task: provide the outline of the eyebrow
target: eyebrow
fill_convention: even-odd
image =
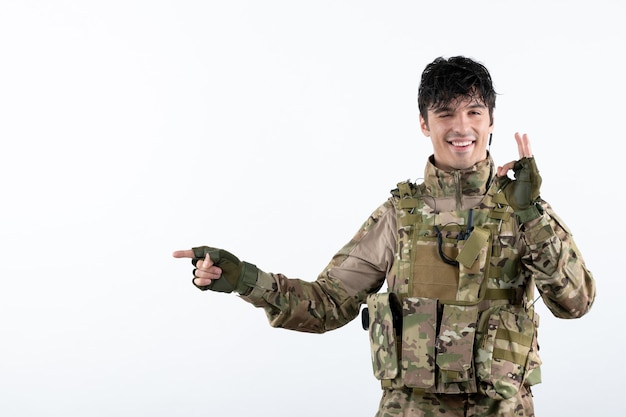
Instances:
[[[457,109],[458,107],[454,109],[447,105],[445,106],[438,107],[432,109],[433,113],[438,114],[438,113],[449,112]],[[485,109],[488,107],[487,106],[483,104],[478,102],[475,102],[465,107],[471,109]]]

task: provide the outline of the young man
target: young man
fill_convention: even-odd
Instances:
[[[224,250],[204,246],[175,252],[175,258],[191,258],[195,266],[193,282],[199,289],[239,293],[243,299],[265,310],[273,326],[318,334],[344,325],[359,315],[362,304],[367,304],[364,316],[370,337],[374,375],[380,380],[383,394],[377,416],[534,416],[530,387],[540,381],[537,335],[538,317],[533,308],[535,287],[554,316],[565,318],[579,318],[589,310],[595,298],[595,284],[566,226],[540,196],[540,180],[527,135],[515,134],[521,159],[496,168],[487,150],[491,138],[496,94],[488,71],[482,64],[464,57],[437,58],[423,71],[418,97],[421,131],[432,140],[434,154],[428,159],[423,183],[400,182],[389,199],[374,212],[352,239],[333,258],[314,283],[264,272]],[[378,293],[386,280],[388,292]],[[513,169],[515,181],[506,175]]]

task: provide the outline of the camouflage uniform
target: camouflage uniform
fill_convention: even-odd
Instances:
[[[390,199],[376,209],[349,243],[340,250],[314,282],[290,279],[280,274],[259,273],[257,283],[243,298],[266,312],[272,326],[307,332],[322,333],[342,326],[355,318],[364,302],[368,304],[374,374],[380,380],[384,391],[377,416],[432,416],[440,414],[466,416],[533,416],[530,386],[540,381],[538,348],[536,338],[538,317],[532,308],[535,285],[551,313],[560,318],[577,318],[589,311],[595,296],[595,284],[567,228],[545,201],[540,200],[541,218],[521,225],[500,195],[491,157],[468,169],[449,172],[440,171],[428,160],[423,184],[400,183]],[[464,240],[458,237],[467,225],[469,210],[476,215],[474,233]],[[447,256],[459,265],[447,265],[440,256]],[[388,292],[378,293],[386,280]],[[439,246],[444,255],[436,254]]]

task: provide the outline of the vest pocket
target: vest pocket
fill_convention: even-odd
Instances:
[[[448,393],[476,392],[476,387],[472,365],[473,361],[473,352],[478,313],[478,306],[444,305],[441,323],[436,345],[437,351],[436,363],[439,368],[439,382],[437,391]]]
[[[396,378],[398,372],[398,357],[396,333],[396,329],[400,324],[401,319],[398,311],[400,308],[398,299],[396,293],[381,293],[368,296],[367,301],[369,320],[369,333],[372,364],[375,377],[380,380]]]
[[[404,382],[407,387],[426,389],[434,386],[436,321],[437,307],[437,300],[421,298],[404,298],[402,306],[402,335],[401,366],[404,376]]]
[[[495,399],[507,399],[515,396],[525,379],[528,368],[533,368],[539,363],[529,359],[532,350],[533,357],[539,358],[536,354],[536,323],[538,323],[538,317],[531,318],[526,311],[521,308],[509,306],[510,307],[498,308],[490,314],[485,314],[486,319],[481,326],[481,331],[476,340],[476,351],[475,360],[477,376],[480,382],[482,392]]]

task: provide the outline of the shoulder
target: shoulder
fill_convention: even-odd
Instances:
[[[394,197],[390,197],[375,209],[370,216],[366,222],[364,227],[371,227],[375,224],[382,222],[387,222],[391,219],[395,219],[397,207],[396,200]]]
[[[385,224],[385,226],[395,230],[397,222],[396,221],[398,213],[403,207],[402,200],[413,199],[417,198],[424,193],[424,184],[412,182],[408,180],[397,183],[396,187],[390,190],[390,197],[374,210],[363,226],[365,230],[369,229],[380,223]]]

